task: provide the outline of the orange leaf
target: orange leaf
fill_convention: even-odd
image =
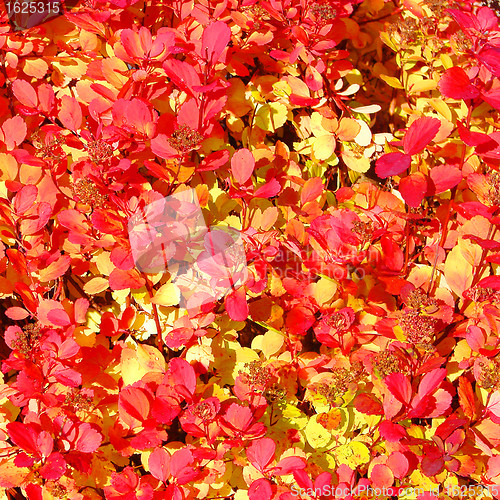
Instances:
[[[7,119],[2,126],[2,130],[4,138],[3,141],[5,144],[8,151],[12,150],[23,142],[26,136],[27,132],[27,127],[22,117],[16,115],[15,117]]]
[[[322,194],[323,190],[323,183],[320,177],[316,177],[307,180],[301,192],[301,203],[302,205],[310,201],[312,201]]]
[[[38,99],[36,93],[31,84],[24,80],[17,79],[13,82],[12,86],[12,90],[17,99],[25,106],[33,108],[37,108],[38,104]]]
[[[458,390],[459,402],[462,409],[467,417],[474,420],[475,410],[474,391],[473,391],[471,382],[464,376],[460,376],[459,379],[459,385]]]
[[[80,105],[76,99],[72,97],[67,96],[63,96],[61,100],[61,108],[58,115],[59,119],[66,128],[73,131],[79,130],[81,128],[83,115]]]

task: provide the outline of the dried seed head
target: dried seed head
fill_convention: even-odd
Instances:
[[[41,331],[40,327],[38,323],[33,323],[25,326],[22,331],[18,333],[16,338],[13,340],[12,344],[13,348],[21,353],[26,356],[31,358],[35,351],[37,351],[39,347],[39,342],[41,335]]]
[[[270,381],[271,377],[270,371],[267,367],[263,366],[261,361],[256,360],[249,363],[245,363],[244,367],[249,371],[244,373],[247,379],[247,383],[250,385],[264,386]]]
[[[408,293],[407,297],[405,299],[405,303],[410,307],[414,309],[418,309],[432,305],[437,306],[437,301],[432,298],[427,296],[421,289],[417,288]]]
[[[492,288],[488,287],[482,287],[478,285],[474,285],[474,286],[465,291],[463,295],[467,299],[471,300],[477,303],[499,300],[500,298],[500,293],[496,290]]]
[[[263,395],[268,403],[268,404],[272,404],[278,402],[282,400],[286,397],[286,390],[282,388],[277,384],[273,384],[271,387],[267,388]]]
[[[389,26],[389,30],[390,34],[394,36],[395,34],[399,35],[402,44],[414,45],[419,43],[421,38],[421,34],[419,25],[417,20],[413,18],[409,17],[399,21]]]
[[[376,355],[372,360],[372,366],[380,375],[383,378],[393,373],[402,373],[401,365],[400,360],[397,355],[393,351],[385,350]]]
[[[352,225],[353,226],[351,230],[354,233],[358,235],[361,240],[361,245],[363,246],[372,239],[372,223],[370,222],[354,221]]]
[[[479,362],[480,372],[478,383],[485,389],[490,390],[496,390],[500,389],[500,361],[494,359],[490,359],[488,364],[483,361]]]
[[[93,398],[90,396],[82,394],[81,392],[74,391],[67,394],[65,398],[65,405],[70,406],[73,412],[80,411],[88,411],[92,408]]]
[[[172,147],[182,153],[185,153],[197,148],[200,145],[204,138],[198,131],[191,129],[187,124],[182,124],[179,129],[176,130],[168,140],[168,141]]]
[[[311,8],[311,11],[315,17],[319,20],[324,21],[329,21],[337,18],[337,10],[331,5],[327,3],[314,3]]]
[[[335,405],[338,398],[340,398],[347,392],[349,384],[353,382],[358,381],[365,376],[363,365],[359,362],[352,363],[351,369],[343,368],[333,368],[331,373],[332,377],[328,382],[318,384],[316,391],[325,398],[330,405]]]
[[[493,206],[500,206],[500,172],[494,171],[489,173],[488,173],[486,177],[488,185],[488,192],[486,196],[487,201]]]
[[[68,493],[66,487],[58,483],[54,483],[51,488],[51,492],[54,497],[57,498],[67,498]]]
[[[104,161],[110,158],[113,154],[113,147],[109,144],[102,140],[95,140],[88,143],[85,148],[87,151],[91,160],[95,163],[99,163]]]
[[[74,194],[78,201],[84,204],[89,205],[94,208],[101,208],[105,203],[107,199],[107,195],[101,194],[97,186],[91,181],[87,179],[79,179],[73,186],[73,190]]]
[[[400,318],[399,322],[400,326],[405,334],[408,342],[415,344],[430,341],[433,337],[437,320],[433,317],[420,314],[417,310],[409,310],[404,312],[403,316]]]
[[[192,414],[199,418],[203,421],[208,421],[213,420],[214,416],[214,408],[209,403],[205,402],[201,402],[191,409]]]

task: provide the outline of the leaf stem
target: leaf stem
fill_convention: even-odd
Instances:
[[[158,347],[160,352],[164,352],[163,346],[162,333],[162,329],[160,324],[157,306],[154,302],[151,301],[154,297],[152,289],[151,284],[148,277],[145,273],[142,273],[146,283],[146,287],[148,292],[153,310],[153,314],[157,332],[157,337]]]

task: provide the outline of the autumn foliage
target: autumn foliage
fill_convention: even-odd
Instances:
[[[426,500],[458,497],[459,488],[482,485],[485,495],[500,498],[500,123],[500,29],[496,10],[467,1],[301,0],[87,0],[58,18],[21,31],[4,13],[0,28],[0,358],[0,499],[140,500],[361,498],[368,487],[379,490],[378,498],[394,497],[412,487],[422,490],[399,498]],[[165,199],[176,199],[176,214],[191,214],[193,191],[210,233],[200,236],[204,260],[187,266],[209,275],[204,286],[180,286],[181,266],[159,269],[149,257],[139,265],[134,251],[154,228],[132,232],[130,222]],[[241,235],[247,267],[228,277],[227,262],[209,253],[230,246],[230,228]],[[185,263],[190,240],[168,244],[168,259]]]

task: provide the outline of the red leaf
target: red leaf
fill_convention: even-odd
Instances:
[[[408,437],[405,430],[401,425],[393,423],[387,420],[382,422],[379,426],[379,431],[382,437],[389,442],[397,442],[404,438]]]
[[[244,148],[239,150],[235,153],[231,159],[231,167],[232,173],[234,177],[239,184],[245,184],[250,178],[253,172],[255,165],[255,160],[251,152],[248,149]]]
[[[189,449],[185,448],[181,448],[173,453],[170,460],[170,472],[172,476],[177,478],[181,472],[193,462],[193,457],[192,453]]]
[[[230,318],[235,321],[245,321],[248,317],[249,313],[249,309],[246,297],[246,292],[244,287],[241,287],[235,290],[225,297],[225,306]]]
[[[8,151],[12,150],[23,142],[26,136],[27,132],[27,127],[25,122],[21,116],[17,116],[8,119],[2,124],[3,141],[5,144]]]
[[[45,463],[39,470],[42,477],[48,480],[58,480],[65,473],[67,468],[67,464],[63,456],[60,452],[56,452],[51,454],[47,461]]]
[[[303,306],[295,306],[287,313],[286,318],[286,325],[290,332],[294,334],[302,335],[314,324],[315,320],[314,315],[310,309]],[[317,340],[323,341],[320,336]]]
[[[484,153],[487,149],[491,150],[499,146],[498,142],[497,142],[488,135],[483,133],[475,132],[471,131],[461,123],[461,121],[457,120],[457,128],[459,132],[460,137],[465,144],[471,146],[476,146],[480,145]]]
[[[411,385],[407,378],[403,374],[399,373],[393,373],[385,377],[384,381],[390,391],[398,401],[405,405],[409,404],[411,399],[412,391]]]
[[[454,67],[447,69],[440,79],[438,86],[440,91],[444,96],[454,99],[472,99],[479,96],[479,90],[471,84],[468,76],[464,70],[460,67]]]
[[[227,24],[221,21],[217,21],[212,23],[204,29],[202,37],[202,52],[201,56],[206,59],[208,63],[212,65],[218,62],[222,53],[229,43],[231,36],[231,30],[227,25]]]
[[[295,470],[300,470],[306,468],[306,463],[302,457],[296,457],[290,456],[281,460],[276,466],[275,470],[273,471],[273,475],[279,475],[277,476],[287,475],[291,473]]]
[[[49,299],[42,299],[37,309],[37,316],[39,320],[42,325],[55,326],[62,326],[70,324],[69,316],[64,309],[63,305],[59,302],[55,300]],[[51,321],[54,320],[55,322]]]
[[[184,61],[180,61],[176,59],[168,59],[163,63],[163,67],[169,78],[183,91],[192,96],[198,95],[198,92],[194,91],[193,87],[201,85],[200,77],[192,65]]]
[[[467,326],[466,335],[466,339],[469,346],[473,351],[478,352],[485,346],[486,342],[486,336],[482,329],[474,325]]]
[[[179,156],[179,152],[171,146],[168,136],[164,134],[160,134],[151,140],[151,149],[155,155],[163,159],[170,159]]]
[[[481,94],[482,99],[489,104],[494,108],[498,110],[500,110],[500,88],[498,88]]]
[[[438,118],[425,117],[421,117],[413,122],[407,131],[403,140],[403,147],[405,154],[412,155],[419,153],[428,145],[438,132],[442,122]]]
[[[454,187],[461,181],[463,177],[460,169],[452,165],[440,165],[435,167],[430,170],[430,177],[433,183],[435,188],[435,194],[439,194],[448,190]]]
[[[110,255],[110,259],[113,264],[118,268],[122,270],[128,271],[134,268],[134,262],[132,252],[128,249],[124,247],[120,246],[113,249]]]
[[[210,155],[203,159],[199,166],[198,165],[197,171],[206,171],[215,170],[226,164],[229,160],[229,150],[222,150],[220,151],[216,151],[210,154]]]
[[[38,451],[36,442],[38,434],[32,427],[20,422],[11,422],[6,425],[7,432],[12,442],[30,455],[38,455]]]
[[[410,167],[411,163],[411,156],[400,152],[393,152],[382,155],[376,162],[375,170],[379,178],[386,178],[394,175],[398,175],[404,172]]]
[[[500,290],[500,276],[488,276],[479,281],[478,285],[484,288],[491,288],[495,290]]]
[[[126,387],[120,391],[118,404],[121,416],[123,412],[138,421],[143,422],[147,419],[151,408],[152,397],[146,390],[135,387]]]
[[[399,190],[403,198],[408,206],[415,208],[420,206],[427,191],[427,178],[420,172],[415,172],[402,179],[399,184]]]
[[[496,47],[486,44],[477,56],[478,60],[495,76],[500,77],[500,48]]]
[[[121,290],[129,288],[132,289],[137,289],[141,288],[146,284],[145,280],[139,273],[136,269],[126,271],[118,268],[115,268],[111,273],[109,277],[109,285],[112,290]]]
[[[270,500],[272,496],[272,490],[270,482],[264,478],[260,478],[253,482],[249,488],[248,495],[250,500]]]
[[[388,459],[387,464],[391,469],[395,477],[401,479],[406,475],[409,470],[409,466],[410,464],[408,459],[403,452],[396,451],[391,453]]]
[[[260,187],[254,192],[253,196],[256,198],[270,198],[277,195],[281,189],[281,185],[277,180],[273,178],[268,182]]]
[[[123,223],[122,219],[118,216],[105,211],[101,209],[95,209],[91,217],[91,221],[95,228],[104,233],[115,235],[117,235],[123,232]]]
[[[372,483],[373,487],[378,488],[387,488],[391,487],[394,481],[394,476],[392,471],[387,465],[383,464],[376,464],[372,469],[369,477]]]
[[[355,399],[353,403],[355,408],[358,412],[370,415],[383,415],[383,409],[381,404],[376,397],[372,394],[364,393],[360,393]]]
[[[37,203],[30,212],[30,218],[32,215],[36,217],[33,219],[26,219],[21,221],[21,231],[25,236],[32,235],[36,233],[46,225],[52,214],[52,208],[50,204],[46,202],[40,202],[42,203]]]
[[[37,108],[38,104],[38,99],[35,91],[31,84],[24,80],[16,79],[12,84],[12,90],[16,98],[25,106],[32,108]]]
[[[135,59],[140,59],[144,58],[145,54],[142,45],[141,45],[139,36],[134,30],[130,29],[125,29],[120,32],[120,37],[123,47],[130,58]]]
[[[186,394],[188,398],[192,396],[196,389],[196,374],[194,368],[185,360],[181,358],[173,358],[169,363],[167,375],[167,379],[172,385],[176,387],[176,391],[180,393],[182,389]]]
[[[36,199],[38,194],[38,190],[36,186],[32,185],[26,185],[19,191],[18,191],[13,201],[15,211],[19,215],[24,214],[28,209],[32,207]]]
[[[64,126],[65,127],[70,130],[75,131],[80,129],[82,125],[82,117],[83,119],[82,111],[80,105],[76,99],[72,97],[67,96],[63,96],[61,100],[61,108],[58,115],[59,119]]]
[[[156,448],[149,457],[148,462],[149,468],[152,475],[157,479],[165,483],[170,476],[170,455],[165,449],[161,448]]]
[[[440,368],[431,371],[424,376],[421,381],[419,387],[418,391],[418,395],[422,398],[433,393],[442,382],[447,373],[446,369]]]
[[[400,271],[404,264],[404,255],[400,244],[397,243],[388,236],[384,235],[381,239],[381,244],[383,252],[383,256],[385,265],[392,271]]]
[[[259,471],[263,472],[266,467],[270,464],[274,457],[276,446],[273,440],[269,438],[263,438],[252,442],[252,443],[246,450],[247,457],[252,465],[254,465]]]
[[[316,68],[311,66],[307,66],[305,74],[305,79],[306,83],[310,90],[315,91],[322,89],[323,85],[323,79],[321,75]]]
[[[9,307],[5,312],[6,316],[13,320],[22,320],[29,316],[29,312],[23,308],[19,307]]]
[[[56,309],[48,312],[47,317],[49,322],[56,326],[66,326],[71,324],[70,318],[65,310],[61,309]]]
[[[306,181],[306,182],[302,189],[301,194],[301,203],[302,205],[310,201],[314,200],[323,193],[324,186],[323,185],[322,179],[318,177],[314,177]]]

